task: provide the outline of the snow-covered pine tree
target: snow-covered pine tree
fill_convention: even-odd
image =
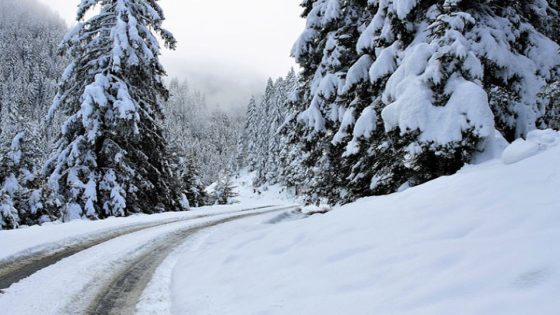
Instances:
[[[536,96],[547,83],[558,79],[558,6],[556,1],[534,1],[515,1],[513,5],[499,1],[480,1],[460,3],[459,5],[470,13],[477,22],[469,39],[473,43],[473,52],[481,59],[484,69],[484,87],[488,94],[490,104],[495,116],[496,128],[510,141],[525,136],[527,132],[542,125],[542,119],[546,114],[546,101]]]
[[[366,9],[366,1],[353,1],[328,0],[324,1],[307,1],[302,4],[307,22],[306,28],[294,46],[292,54],[303,69],[301,83],[297,97],[304,107],[297,116],[302,125],[296,133],[304,135],[300,139],[305,156],[304,164],[310,173],[310,180],[303,185],[310,187],[313,195],[324,197],[335,202],[346,193],[345,184],[348,173],[342,159],[344,145],[342,133],[338,133],[343,122],[347,124],[344,129],[349,128],[347,118],[353,114],[346,112],[351,105],[344,90],[347,72],[358,58],[355,48],[357,39],[369,14]],[[332,140],[337,133],[337,141]],[[318,201],[314,196],[312,201]]]
[[[248,121],[246,118],[243,129],[240,132],[240,134],[237,142],[236,151],[236,156],[234,168],[234,171],[239,172],[247,165],[248,153],[247,148],[248,142],[247,125]],[[248,109],[247,115],[249,111]]]
[[[292,68],[284,78],[280,78],[275,81],[273,102],[269,117],[270,132],[269,137],[269,158],[267,164],[266,176],[268,184],[284,183],[283,172],[290,172],[294,170],[290,165],[294,160],[295,156],[289,156],[295,153],[290,144],[284,136],[285,130],[290,122],[296,115],[290,111],[291,106],[290,101],[297,87],[297,75]]]
[[[61,45],[61,51],[67,54],[71,60],[60,81],[59,90],[49,114],[51,118],[56,111],[61,111],[68,117],[63,127],[56,154],[48,161],[46,166],[51,192],[50,205],[59,205],[63,220],[82,218],[103,218],[109,216],[122,216],[140,212],[150,213],[182,209],[181,200],[176,178],[171,173],[169,156],[161,125],[163,103],[169,94],[161,79],[165,72],[159,61],[160,45],[154,33],[160,36],[167,47],[174,48],[176,43],[171,33],[162,28],[163,13],[156,0],[84,0],[79,4],[77,15],[78,24],[66,37]]]
[[[280,138],[278,135],[278,130],[284,122],[285,118],[285,105],[284,101],[286,98],[286,82],[284,78],[278,78],[274,83],[274,89],[267,118],[268,126],[268,155],[267,157],[265,174],[266,182],[270,184],[275,184],[280,181],[279,174],[280,161],[279,158],[281,149],[280,144]]]
[[[17,106],[10,100],[13,98],[9,98],[2,103],[3,115],[2,114],[4,128],[2,130],[0,158],[0,177],[1,181],[0,192],[0,229],[12,229],[16,228],[20,225],[21,219],[15,203],[18,197],[20,190],[20,186],[15,174],[16,167],[13,160],[19,157],[11,154],[11,144],[6,142],[11,140],[9,135],[13,135],[10,129],[14,128],[17,117]]]
[[[67,30],[62,20],[45,6],[33,0],[2,0],[0,4],[0,117],[1,161],[0,182],[3,187],[2,198],[5,212],[17,210],[17,221],[12,219],[10,225],[0,224],[11,228],[15,227],[14,222],[20,225],[29,225],[43,222],[50,219],[52,215],[47,215],[42,208],[42,178],[38,172],[46,157],[55,129],[59,122],[58,116],[50,127],[42,122],[55,94],[57,78],[62,70],[61,60],[54,52],[58,44]]]
[[[379,142],[380,136],[374,136],[370,144],[355,153],[368,152],[373,166],[372,189],[378,193],[388,193],[404,183],[417,184],[438,176],[455,172],[480,148],[485,138],[493,134],[494,124],[490,106],[496,117],[497,128],[510,139],[520,136],[535,126],[540,115],[535,93],[550,74],[555,56],[541,63],[539,71],[525,71],[520,69],[537,68],[531,49],[551,52],[550,41],[544,40],[509,7],[498,2],[444,1],[438,3],[409,1],[407,6],[377,2],[372,8],[375,15],[369,27],[363,32],[358,48],[373,57],[374,62],[370,69],[370,79],[374,87],[380,83],[383,92],[380,106],[376,105],[375,122],[381,116],[385,134],[389,136],[388,142]],[[525,35],[533,42],[529,46],[518,47]],[[353,132],[359,134],[367,125],[359,124]],[[368,131],[378,132],[379,125],[370,124]],[[518,60],[507,64],[505,60]],[[511,28],[520,30],[512,33]]]
[[[342,15],[342,1],[336,0],[311,0],[300,3],[304,10],[302,16],[307,19],[306,28],[294,45],[291,53],[302,68],[301,79],[301,85],[298,90],[296,98],[302,104],[293,128],[299,139],[303,159],[300,168],[307,175],[301,178],[305,181],[299,184],[307,190],[306,194],[316,202],[317,192],[326,188],[333,181],[328,179],[327,174],[336,174],[330,171],[331,164],[328,155],[328,135],[333,129],[332,120],[328,121],[338,109],[334,105],[341,78],[336,74],[341,65],[340,57],[344,52],[336,32]]]
[[[218,108],[213,108],[207,105],[204,94],[192,89],[188,83],[172,79],[169,86],[170,97],[165,107],[166,129],[172,144],[177,147],[177,156],[182,158],[187,165],[196,165],[196,171],[203,185],[209,185],[218,180],[221,170],[228,169],[234,160],[238,143],[239,133],[243,122],[240,115]]]
[[[280,144],[281,148],[280,155],[280,168],[279,172],[282,184],[286,186],[297,195],[302,194],[303,188],[303,183],[306,177],[306,169],[303,165],[304,158],[303,145],[300,139],[298,132],[301,127],[297,120],[298,114],[303,110],[303,106],[298,100],[298,95],[297,91],[299,79],[293,68],[286,78],[287,86],[287,97],[284,101],[284,106],[286,109],[286,117],[284,123],[279,129]]]
[[[485,139],[493,135],[495,126],[510,141],[543,124],[545,102],[536,96],[544,85],[558,79],[558,46],[554,39],[558,37],[557,6],[556,1],[534,1],[522,2],[446,0],[436,1],[368,1],[365,11],[366,1],[303,1],[308,26],[295,46],[294,55],[302,67],[302,80],[297,97],[300,103],[308,104],[300,119],[315,129],[314,141],[309,141],[309,129],[301,131],[294,126],[293,137],[308,155],[305,160],[316,182],[336,182],[329,174],[328,165],[343,174],[336,184],[344,197],[344,187],[350,188],[346,201],[374,193],[386,193],[394,191],[403,184],[417,184],[441,175],[453,173],[484,147]],[[347,52],[342,45],[333,45],[328,36],[340,40],[353,36],[336,37],[348,26],[360,35],[355,52]],[[325,190],[317,185],[309,193],[325,197]],[[315,137],[322,132],[333,146],[329,147]],[[354,6],[356,19],[347,19]],[[336,19],[331,19],[333,12],[339,12]],[[552,30],[549,36],[545,31]]]
[[[293,68],[285,78],[279,78],[274,81],[269,79],[262,98],[251,97],[246,116],[245,126],[241,134],[238,146],[238,169],[246,167],[250,171],[256,173],[256,178],[253,184],[259,186],[266,184],[275,184],[283,181],[283,172],[293,169],[289,167],[292,160],[287,159],[288,153],[294,153],[283,134],[286,126],[286,120],[291,121],[295,116],[294,112],[288,120],[291,94],[294,94],[297,84],[297,76]]]
[[[38,141],[39,137],[34,126],[27,125],[23,125],[23,128],[16,133],[9,146],[7,146],[8,150],[3,150],[2,155],[2,172],[7,171],[1,178],[5,178],[3,188],[11,198],[11,203],[18,211],[20,224],[25,225],[30,225],[47,222],[56,218],[55,214],[47,213],[43,203],[43,179],[40,173],[39,161],[42,154],[38,149]]]
[[[256,141],[256,174],[253,185],[256,186],[260,186],[267,182],[268,161],[270,154],[270,142],[271,140],[270,135],[272,131],[271,120],[270,118],[275,104],[276,87],[273,80],[269,77],[264,95],[258,107],[258,113],[257,117],[258,125],[255,137]]]
[[[235,191],[236,186],[234,185],[231,174],[225,171],[218,181],[215,187],[214,194],[215,199],[217,204],[221,205],[225,205],[229,204],[233,202],[233,198],[237,197],[239,195]]]
[[[200,168],[196,163],[197,160],[195,155],[189,155],[195,158],[190,160],[186,163],[186,169],[180,174],[184,189],[183,192],[188,200],[190,205],[194,207],[199,207],[204,206],[207,202],[206,186],[204,185],[198,172]]]
[[[0,220],[0,228],[15,228],[21,225],[30,225],[50,221],[53,217],[46,213],[42,202],[43,192],[42,187],[43,179],[40,175],[40,160],[42,153],[38,144],[40,138],[37,131],[37,127],[26,121],[20,112],[22,108],[17,104],[12,102],[7,104],[7,117],[3,117],[7,123],[2,131],[0,155],[1,203],[2,213]]]
[[[259,123],[258,100],[253,96],[250,100],[248,106],[246,117],[246,121],[244,129],[245,138],[244,139],[245,143],[242,149],[246,150],[246,156],[245,165],[248,167],[249,171],[255,171],[257,167],[257,154],[258,150],[257,141]]]
[[[546,114],[544,118],[546,126],[556,130],[560,130],[560,81],[556,81],[544,87],[546,88],[541,92],[541,96],[544,100],[548,102],[547,105]]]
[[[173,79],[170,84],[169,89],[172,94],[165,107],[165,135],[168,140],[168,145],[172,154],[172,168],[175,175],[179,180],[179,186],[182,193],[183,204],[187,200],[188,204],[195,207],[205,206],[206,200],[205,188],[200,175],[200,158],[197,152],[202,148],[196,144],[194,132],[200,133],[204,133],[203,129],[204,123],[209,124],[208,116],[204,115],[201,106],[201,99],[197,93],[192,94],[189,87],[186,83],[181,83],[177,80]],[[200,125],[195,126],[196,120],[199,120]]]

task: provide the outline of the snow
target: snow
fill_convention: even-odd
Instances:
[[[360,116],[356,122],[356,124],[354,128],[353,135],[356,138],[364,137],[365,139],[369,138],[376,128],[377,120],[377,116],[375,110],[373,106],[367,106],[362,112]]]
[[[393,3],[395,9],[398,17],[400,19],[405,19],[408,15],[416,6],[418,2],[418,0],[394,0]]]
[[[318,96],[315,96],[312,101],[310,107],[300,114],[298,116],[298,120],[303,121],[308,125],[313,127],[315,132],[319,132],[324,131],[325,127],[325,120],[319,108],[318,102],[319,104]]]
[[[489,136],[481,145],[482,148],[485,148],[480,152],[476,153],[473,157],[472,164],[480,164],[495,159],[500,159],[506,147],[510,145],[509,143],[503,136],[499,131],[495,131],[493,136]]]
[[[374,131],[376,130],[377,122],[377,116],[375,110],[373,106],[368,106],[363,110],[354,127],[353,134],[353,139],[348,143],[346,151],[344,156],[355,154],[359,152],[359,140],[364,139],[369,139]]]
[[[155,239],[186,228],[194,228],[203,224],[215,222],[233,216],[229,214],[224,214],[208,218],[202,218],[179,222],[125,235],[78,253],[37,272],[31,276],[11,286],[4,294],[0,294],[0,309],[7,314],[35,314],[39,312],[43,314],[74,314],[83,313],[83,309],[96,298],[96,288],[110,281],[122,264],[132,261],[142,253],[142,249],[153,243]],[[40,299],[29,300],[28,296],[39,295]],[[267,210],[256,210],[251,213],[258,213]]]
[[[215,227],[192,236],[163,261],[156,271],[153,278],[147,286],[141,297],[139,302],[136,307],[136,315],[183,314],[175,309],[173,302],[173,291],[172,289],[175,284],[175,272],[179,260],[184,253],[195,251],[203,244],[211,240],[216,241],[212,236],[217,235],[221,237],[243,231],[238,228],[239,225],[234,222],[219,227]],[[248,225],[257,225],[275,218],[279,215],[275,213],[253,218],[245,219],[246,222],[240,226],[246,227]],[[226,233],[221,233],[222,229],[225,229]],[[220,233],[215,232],[220,231]]]
[[[328,24],[340,18],[341,14],[341,7],[340,0],[328,0],[326,3],[324,11],[323,24]]]
[[[319,95],[325,98],[326,99],[330,99],[335,96],[338,89],[339,84],[339,80],[337,76],[333,74],[327,74],[321,81],[319,85],[319,89],[315,92]]]
[[[77,115],[81,115],[83,127],[84,126],[88,127],[87,139],[91,144],[97,139],[100,126],[99,108],[107,107],[108,100],[105,91],[109,87],[109,82],[106,76],[102,74],[97,74],[93,83],[85,87],[82,97],[81,112]]]
[[[21,148],[21,144],[23,141],[26,134],[26,132],[25,131],[21,131],[16,134],[16,135],[12,141],[11,146],[11,151],[8,155],[8,157],[12,160],[15,165],[19,165],[21,161],[22,155]]]
[[[349,109],[345,111],[341,122],[341,125],[338,131],[333,138],[332,145],[336,145],[342,142],[347,135],[348,134],[348,130],[355,122],[355,108],[349,108]]]
[[[560,255],[549,246],[560,242],[560,196],[557,191],[560,186],[560,133],[551,130],[529,132],[526,140],[513,143],[501,154],[505,145],[501,136],[489,137],[484,162],[464,167],[458,174],[438,179],[417,187],[401,186],[400,192],[386,196],[365,198],[323,214],[274,213],[233,222],[198,233],[176,249],[161,265],[143,293],[137,308],[137,314],[390,314],[398,315],[466,314],[554,314],[559,307]],[[277,185],[255,189],[251,187],[255,174],[242,172],[235,180],[239,204],[227,206],[202,208],[189,212],[142,215],[98,221],[75,221],[64,224],[51,223],[12,231],[0,231],[0,260],[87,239],[117,228],[216,213],[214,218],[194,219],[123,236],[67,258],[14,285],[0,296],[0,306],[3,312],[57,314],[78,310],[96,287],[109,279],[119,263],[134,258],[140,248],[165,233],[225,216],[229,213],[253,206],[294,203],[290,192]],[[323,212],[327,209],[309,208],[306,213]],[[27,298],[40,293],[41,299]],[[527,147],[538,147],[534,153]]]
[[[235,188],[234,190],[238,195],[235,200],[241,205],[263,204],[272,205],[294,204],[295,196],[284,187],[278,184],[274,185],[268,185],[268,184],[258,188],[253,187],[254,180],[257,174],[253,172],[248,172],[245,168],[239,172],[239,174],[233,180]]]
[[[381,49],[380,53],[371,67],[369,71],[369,76],[371,81],[375,83],[386,76],[391,74],[397,69],[396,58],[399,42],[395,42],[394,44],[386,48]]]
[[[372,58],[366,54],[358,59],[355,64],[350,67],[347,74],[345,84],[342,90],[343,95],[352,89],[355,86],[360,83],[366,81],[368,77],[368,69],[372,66],[373,62]]]
[[[467,166],[456,175],[445,177],[388,196],[365,198],[322,215],[315,215],[305,219],[278,222],[240,221],[198,239],[198,243],[179,255],[172,279],[172,310],[177,314],[419,314],[487,314],[500,315],[523,314],[555,314],[560,307],[560,254],[551,247],[560,241],[560,194],[560,174],[558,132],[543,131],[530,134],[527,141],[547,144],[539,154],[508,165],[496,158],[481,164]]]
[[[4,179],[3,189],[9,194],[13,194],[17,191],[19,186],[17,178],[12,174],[11,174]]]
[[[544,151],[550,147],[558,145],[560,142],[560,137],[557,132],[550,130],[536,130],[529,133],[526,140],[524,139],[518,139],[508,146],[503,153],[502,158],[503,163],[508,164],[513,164],[538,154]]]
[[[187,212],[175,212],[150,215],[141,214],[123,218],[118,218],[114,217],[98,221],[80,220],[76,220],[63,224],[58,222],[50,223],[46,223],[41,226],[22,227],[16,230],[4,230],[0,231],[0,261],[9,258],[13,258],[19,255],[46,250],[67,243],[72,243],[81,240],[85,240],[104,233],[115,228],[124,228],[139,224],[168,221],[174,219],[187,219],[201,215],[212,214],[223,214],[238,211],[249,208],[267,206],[271,204],[266,204],[267,200],[256,198],[245,198],[243,204],[239,204],[215,207],[216,206],[197,208]]]
[[[430,50],[429,46],[422,44],[417,46],[417,50],[405,58],[403,68],[398,70],[389,80],[388,88],[391,92],[389,98],[396,100],[383,109],[382,114],[387,132],[398,127],[402,133],[411,130],[418,130],[423,131],[419,139],[424,142],[433,142],[443,145],[453,141],[461,141],[463,137],[463,132],[473,128],[473,133],[482,138],[490,137],[494,132],[494,116],[488,104],[488,98],[486,92],[479,85],[456,76],[449,79],[445,89],[451,91],[450,97],[445,106],[437,106],[432,103],[433,93],[422,75],[417,76],[413,74],[419,72],[419,65]],[[404,78],[400,70],[404,73],[410,73]],[[425,67],[429,66],[424,62]],[[432,126],[439,126],[433,129]]]

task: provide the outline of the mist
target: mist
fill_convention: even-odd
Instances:
[[[304,26],[304,20],[300,18],[301,9],[298,5],[299,1],[271,0],[208,1],[204,0],[163,0],[159,2],[166,15],[165,27],[173,33],[178,41],[177,51],[163,50],[162,60],[170,79],[175,78],[188,81],[192,87],[207,95],[207,105],[235,112],[244,109],[251,95],[261,93],[265,86],[267,78],[284,76],[295,64],[290,55],[291,48]],[[54,10],[70,25],[75,23],[75,13],[78,0],[39,0]]]

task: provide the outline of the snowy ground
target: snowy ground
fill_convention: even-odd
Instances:
[[[174,313],[179,314],[485,314],[524,314],[554,315],[560,308],[560,251],[555,248],[560,242],[560,134],[552,132],[536,132],[526,141],[520,140],[507,148],[502,157],[479,165],[465,167],[459,174],[437,180],[390,196],[367,198],[328,213],[299,220],[289,220],[274,224],[242,221],[221,228],[203,238],[177,258],[172,280]]]
[[[182,231],[196,230],[199,226],[211,225],[226,219],[241,215],[256,215],[265,218],[282,212],[267,213],[284,207],[271,207],[255,210],[246,210],[248,207],[232,206],[228,207],[215,207],[204,210],[194,211],[187,220],[183,220],[124,235],[83,250],[41,270],[14,284],[0,294],[0,314],[82,314],[95,302],[101,292],[113,283],[114,279],[127,272],[132,265],[139,259],[157,254],[154,246],[164,245],[166,240],[171,240]],[[73,224],[57,225],[60,234],[66,234],[67,238],[61,240],[76,238],[82,238],[79,233],[73,237],[68,236],[76,231],[70,231]],[[47,235],[48,227],[35,229],[35,236]],[[167,219],[171,215],[158,215],[150,217],[152,221]],[[115,227],[119,229],[122,225],[109,221],[104,223],[105,226],[112,225],[111,232]],[[207,214],[211,212],[213,216],[196,218],[193,214],[200,212]],[[129,224],[133,221],[142,221],[146,219],[130,218],[121,220]],[[155,276],[154,281],[161,282],[161,276]],[[178,250],[182,248],[178,242]],[[30,296],[38,297],[30,300]],[[38,246],[51,246],[47,244]],[[241,208],[245,211],[238,212]]]
[[[155,271],[136,308],[137,314],[351,314],[432,315],[436,314],[557,315],[560,305],[560,252],[555,248],[560,241],[560,133],[548,131],[534,132],[526,140],[519,140],[506,148],[498,140],[494,145],[493,156],[480,156],[484,163],[466,167],[456,175],[443,178],[389,196],[366,198],[327,213],[308,216],[292,211],[266,214],[231,222],[197,232],[174,250]],[[253,207],[293,203],[289,194],[276,185],[255,193],[250,186],[250,174],[244,174],[237,179],[240,203],[232,206],[203,208],[187,213],[175,213],[91,222],[82,221],[0,232],[0,260],[70,242],[139,224],[191,218],[192,220],[178,222],[122,236],[80,252],[42,270],[14,285],[0,295],[0,314],[75,314],[86,303],[97,287],[108,280],[121,263],[134,258],[161,235],[232,215],[236,211]],[[195,218],[206,214],[216,214],[212,217]]]

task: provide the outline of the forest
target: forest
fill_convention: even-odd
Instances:
[[[192,315],[558,315],[560,305],[560,169],[560,0],[222,0],[0,0],[0,315],[75,315],[79,314]]]
[[[165,211],[149,209],[112,210],[108,211],[93,209],[88,212],[82,209],[73,215],[67,205],[67,199],[54,191],[51,173],[48,166],[61,148],[60,130],[69,123],[67,110],[54,111],[52,104],[60,88],[59,81],[72,57],[60,52],[63,37],[70,31],[61,18],[33,0],[1,0],[0,5],[0,99],[1,113],[0,118],[1,160],[0,164],[1,194],[0,228],[9,228],[46,222],[59,219],[70,220],[75,217],[101,218],[112,215],[126,215],[138,212]],[[213,202],[212,196],[206,196],[204,188],[222,177],[235,165],[238,140],[244,120],[243,116],[224,109],[207,106],[204,94],[192,88],[187,81],[171,78],[165,84],[167,98],[162,106],[158,126],[166,144],[168,174],[162,176],[173,178],[173,184],[193,207]],[[87,182],[81,180],[70,189],[85,189]],[[180,206],[166,210],[179,210]]]
[[[0,15],[0,125],[1,153],[0,228],[9,229],[57,220],[90,219],[184,210],[229,199],[205,188],[211,184],[226,183],[243,169],[255,173],[254,188],[279,184],[308,204],[345,204],[366,196],[391,194],[458,171],[465,165],[477,160],[497,136],[510,143],[536,129],[560,128],[559,13],[556,1],[512,1],[509,5],[501,1],[366,1],[304,0],[301,4],[306,26],[291,52],[299,66],[280,78],[270,78],[263,92],[250,98],[245,115],[207,105],[204,94],[184,80],[167,77],[159,59],[161,45],[173,50],[177,40],[163,26],[164,14],[155,1],[121,1],[96,7],[97,1],[82,1],[78,8],[77,25],[70,30],[61,19],[33,1],[1,0]],[[93,16],[85,15],[94,9],[99,11]]]

